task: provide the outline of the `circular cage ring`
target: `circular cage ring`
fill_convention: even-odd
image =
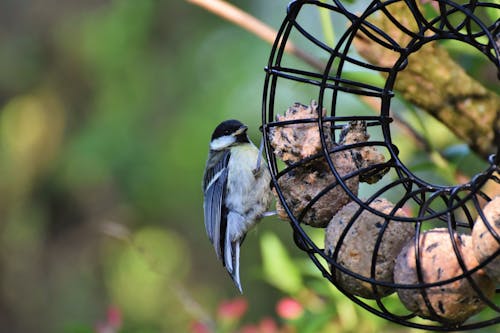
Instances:
[[[349,11],[340,0],[328,2],[296,0],[291,2],[272,49],[267,67],[263,93],[262,126],[267,157],[278,202],[278,216],[291,221],[296,245],[307,253],[319,270],[349,298],[367,310],[389,320],[411,327],[444,331],[473,329],[500,323],[499,291],[490,272],[493,264],[500,266],[500,198],[496,199],[487,189],[500,183],[500,128],[492,129],[497,137],[495,149],[488,158],[488,167],[466,183],[449,185],[434,184],[414,174],[400,158],[400,151],[390,132],[395,120],[390,111],[398,75],[410,65],[410,57],[429,43],[449,39],[470,45],[487,57],[500,74],[500,20],[486,24],[481,18],[485,10],[500,14],[500,4],[472,1],[462,5],[446,0],[433,1],[436,6],[434,16],[423,12],[422,6],[411,0],[372,1],[360,15]],[[311,8],[325,10],[344,22],[347,27],[333,47],[317,37],[306,14]],[[316,71],[297,65],[285,53],[287,42],[293,38],[300,40],[327,58],[324,67]],[[363,59],[354,52],[354,42],[358,37],[376,44],[391,60],[377,64]],[[344,100],[353,96],[378,100],[379,109],[376,115],[346,114]],[[475,231],[481,225],[492,241],[488,255],[479,259],[471,254]],[[348,76],[346,68],[352,67],[367,73],[383,74],[384,84],[377,84]],[[316,244],[309,235],[311,228],[325,228],[325,246]],[[293,103],[290,107],[290,95],[310,95],[310,104]],[[401,20],[394,12],[396,8],[403,8],[409,19]],[[389,23],[391,31],[376,22],[381,15]],[[428,253],[441,258],[432,265]],[[454,307],[461,299],[467,308]],[[398,298],[400,302],[394,307],[393,298]],[[361,198],[360,193],[368,193],[367,198]],[[366,185],[360,192],[360,182]],[[451,296],[452,288],[459,291]]]

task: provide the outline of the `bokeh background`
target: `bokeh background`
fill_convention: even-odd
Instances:
[[[246,238],[242,254],[242,280],[245,292],[242,298],[219,263],[205,234],[203,222],[201,181],[212,129],[223,119],[237,118],[250,125],[250,136],[258,143],[263,77],[270,46],[251,34],[185,1],[121,0],[75,0],[69,1],[1,0],[0,13],[0,332],[49,332],[207,332],[215,326],[218,332],[275,329],[267,332],[408,332],[412,330],[390,324],[356,307],[322,279],[303,253],[294,248],[289,226],[276,218],[268,218]],[[433,177],[450,177],[449,167],[458,168],[464,157],[469,161],[463,175],[485,165],[452,137],[442,136],[435,143],[436,149],[453,148],[454,159],[432,171]],[[280,25],[288,0],[231,1],[276,29]],[[478,55],[465,56],[455,49],[455,54],[474,76],[484,75],[484,61],[473,61]],[[410,145],[403,150],[424,171],[433,166]],[[361,103],[353,103],[354,108],[363,108]]]

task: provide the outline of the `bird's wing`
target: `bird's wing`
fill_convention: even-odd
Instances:
[[[227,181],[228,171],[227,167],[229,162],[230,151],[220,152],[208,161],[204,177],[203,185],[204,197],[204,217],[207,234],[214,247],[217,256],[221,261],[223,256],[222,249],[224,242],[220,237],[225,237],[227,222],[227,210],[224,204],[225,190]]]

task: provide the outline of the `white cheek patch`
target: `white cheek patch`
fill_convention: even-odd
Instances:
[[[230,135],[226,135],[221,137],[214,140],[210,143],[210,149],[213,150],[220,150],[228,147],[236,142],[236,138],[235,137]]]

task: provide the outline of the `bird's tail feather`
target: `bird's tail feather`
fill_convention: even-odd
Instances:
[[[242,288],[240,280],[239,268],[240,248],[240,242],[238,241],[231,242],[230,240],[226,238],[224,252],[224,262],[226,269],[234,282],[241,294],[242,292]]]
[[[234,268],[233,274],[231,274],[231,276],[238,289],[241,293],[243,293],[240,279],[239,269],[240,249],[240,243],[241,242],[237,241],[232,243],[234,252],[234,256],[233,260]]]

